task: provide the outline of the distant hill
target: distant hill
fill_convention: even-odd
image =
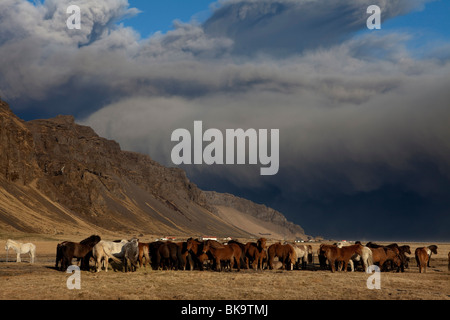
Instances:
[[[118,143],[98,136],[92,128],[75,124],[73,116],[61,116],[45,120],[23,121],[12,113],[7,103],[0,101],[0,231],[51,234],[89,234],[95,232],[174,235],[206,235],[241,237],[258,237],[264,234],[280,237],[305,237],[303,229],[287,221],[282,214],[274,210],[234,196],[202,191],[186,177],[182,169],[164,167],[146,155],[121,150]]]

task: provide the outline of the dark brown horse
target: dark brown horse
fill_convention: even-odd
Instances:
[[[359,244],[349,246],[345,246],[339,249],[337,246],[330,246],[325,248],[324,255],[327,259],[331,267],[331,271],[335,273],[335,262],[343,262],[344,272],[347,272],[347,267],[349,261],[353,255],[357,254],[361,256],[362,254],[362,250],[363,246]]]
[[[176,242],[176,243],[179,247],[181,251],[181,256],[183,268],[184,271],[189,265],[189,268],[192,272],[194,268],[194,264],[190,251],[189,252],[187,241],[183,241],[185,242]]]
[[[223,245],[215,241],[207,240],[204,244],[203,249],[203,253],[210,253],[215,261],[216,265],[216,271],[222,271],[222,262],[230,264],[230,270],[235,263],[239,272],[240,270],[240,260],[242,252],[240,247],[235,243],[231,243],[227,245]]]
[[[61,256],[61,270],[65,271],[72,262],[72,258],[78,258],[82,259],[81,270],[89,270],[89,253],[91,253],[92,249],[101,239],[98,235],[93,235],[83,240],[79,243],[71,242],[66,241],[58,245],[57,250],[57,260],[58,258],[58,251]]]
[[[258,267],[258,265],[262,271],[263,265],[263,259],[264,257],[263,252],[265,252],[266,246],[266,239],[264,238],[260,238],[256,243],[252,242],[248,242],[245,246],[244,248],[245,262],[248,270],[250,261],[252,264],[252,268],[257,271]]]
[[[430,263],[432,254],[437,254],[437,248],[439,248],[435,245],[432,245],[428,246],[428,253],[429,257],[427,266],[430,267]]]
[[[294,248],[289,244],[282,244],[278,242],[269,246],[268,251],[268,261],[269,269],[273,269],[273,261],[276,256],[282,264],[281,269],[292,270],[296,262],[297,257]]]
[[[199,270],[203,270],[204,264],[204,262],[208,260],[203,255],[203,247],[204,243],[203,242],[198,240],[198,239],[189,238],[186,242],[187,246],[188,247],[186,247],[189,252],[192,259],[193,267],[193,268],[197,267]],[[191,269],[192,271],[192,266]]]
[[[176,244],[167,240],[166,242],[160,241],[155,242],[149,243],[149,250],[152,263],[154,269],[159,269],[159,268],[171,270],[174,269],[184,269],[183,260],[181,254],[181,248]]]
[[[56,258],[55,267],[57,269],[62,268],[59,270],[62,270],[63,257],[62,252],[62,247],[66,244],[70,242],[68,241],[64,241],[64,242],[57,244],[56,254]],[[59,268],[58,266],[59,264]]]
[[[408,268],[408,263],[409,257],[406,256],[406,253],[411,254],[410,247],[411,246],[407,245],[399,246],[395,243],[388,245],[384,247],[389,248],[395,250],[393,251],[398,250],[398,254],[400,261],[400,267],[396,269],[398,273],[401,269],[401,272],[404,272],[404,268]],[[393,269],[394,267],[394,261],[390,261],[390,264]]]

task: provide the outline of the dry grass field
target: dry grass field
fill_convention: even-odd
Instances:
[[[6,254],[4,246],[6,239],[0,239],[0,300],[168,300],[352,300],[450,300],[450,273],[448,269],[448,255],[450,244],[435,243],[438,247],[438,255],[432,257],[431,265],[426,274],[419,274],[412,254],[410,268],[405,273],[381,272],[381,290],[369,290],[366,285],[369,275],[362,272],[339,272],[303,270],[285,271],[266,270],[262,271],[245,270],[228,272],[202,271],[158,271],[142,268],[133,273],[115,272],[111,270],[100,273],[81,271],[81,290],[68,290],[66,283],[71,274],[55,270],[55,249],[58,241],[41,239],[33,241],[37,247],[37,261],[30,265],[28,255],[22,255],[23,263],[16,263],[14,254],[10,251],[9,262],[5,262]],[[430,243],[409,243],[413,252],[416,247],[432,244]],[[320,244],[313,244],[314,251]]]

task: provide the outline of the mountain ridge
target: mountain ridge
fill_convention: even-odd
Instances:
[[[79,233],[102,232],[120,232],[141,234],[210,235],[240,237],[255,237],[259,236],[244,225],[236,225],[227,221],[227,217],[219,214],[218,207],[230,207],[236,215],[245,215],[243,203],[249,208],[258,208],[265,214],[251,215],[255,225],[260,220],[266,224],[265,230],[276,230],[275,234],[283,234],[292,237],[306,237],[302,228],[286,221],[282,214],[242,200],[223,202],[224,196],[220,194],[203,191],[187,178],[186,173],[178,168],[167,168],[153,160],[150,156],[122,150],[117,142],[99,136],[92,128],[77,124],[73,116],[61,115],[54,118],[23,121],[13,114],[8,104],[0,100],[0,230],[49,234],[75,232]],[[268,215],[269,211],[273,213],[273,220]],[[234,196],[226,195],[227,200]]]

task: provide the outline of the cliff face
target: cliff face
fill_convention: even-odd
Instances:
[[[26,184],[32,181],[36,177],[41,175],[35,157],[35,147],[33,137],[25,123],[14,115],[7,104],[0,100],[0,144],[1,148],[0,157],[0,176],[8,181]]]
[[[271,236],[277,238],[299,238],[306,239],[307,237],[304,231],[300,226],[288,221],[284,215],[277,211],[264,205],[255,203],[249,200],[234,196],[234,195],[223,193],[219,193],[212,191],[204,191],[208,203],[213,207],[213,212],[220,216],[228,215],[235,210],[241,213],[250,220],[246,225],[238,222],[243,221],[238,218],[229,219],[229,222],[237,227],[241,227],[247,231],[256,234]],[[253,220],[257,222],[258,226],[251,226]]]
[[[228,222],[216,214],[214,197],[204,192],[187,179],[185,172],[180,169],[164,167],[145,155],[121,150],[118,143],[98,136],[91,128],[75,124],[73,116],[59,116],[52,119],[24,122],[13,114],[6,103],[0,101],[0,198],[0,228],[28,232],[51,233],[90,232],[94,230],[117,232],[136,232],[148,234],[201,235],[208,234],[242,237],[252,236],[245,229]],[[259,219],[273,220],[279,225],[283,224],[281,214],[265,209],[258,213],[258,206],[248,213]],[[236,210],[245,210],[237,201]]]

